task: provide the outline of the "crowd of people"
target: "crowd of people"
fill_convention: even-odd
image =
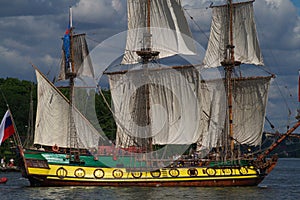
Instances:
[[[4,157],[2,157],[0,162],[0,166],[1,168],[14,167],[15,166],[14,161],[14,159],[13,158],[9,159],[8,163],[6,163],[6,158]]]

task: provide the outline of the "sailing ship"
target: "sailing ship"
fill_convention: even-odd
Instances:
[[[70,185],[93,186],[256,186],[270,173],[277,163],[277,157],[267,158],[271,151],[300,125],[299,121],[266,151],[254,154],[250,149],[261,144],[269,85],[273,75],[245,76],[237,71],[244,65],[259,65],[263,64],[256,32],[253,14],[253,2],[234,3],[230,0],[226,5],[212,6],[213,13],[210,38],[203,64],[196,65],[187,63],[175,64],[169,61],[179,55],[194,55],[196,49],[190,39],[191,33],[180,0],[128,0],[128,28],[126,49],[119,68],[108,68],[104,73],[108,76],[113,107],[111,107],[117,127],[115,145],[102,145],[105,138],[82,113],[73,99],[75,80],[82,75],[93,79],[94,73],[84,35],[73,35],[72,22],[64,38],[61,79],[69,79],[70,91],[68,99],[35,67],[38,86],[38,101],[36,118],[34,143],[38,149],[25,148],[19,144],[23,176],[27,178],[32,186],[65,186]],[[204,75],[210,69],[221,72],[218,78]]]

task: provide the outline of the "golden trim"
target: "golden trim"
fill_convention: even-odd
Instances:
[[[57,177],[59,177],[61,179],[65,178],[68,174],[67,170],[62,167],[61,167],[57,169],[56,172]]]
[[[105,173],[102,169],[95,169],[93,173],[94,177],[98,179],[100,179],[104,177]]]
[[[81,178],[85,177],[85,170],[81,169],[83,168],[79,168],[75,170],[74,174],[77,178]]]

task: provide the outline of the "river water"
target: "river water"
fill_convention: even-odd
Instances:
[[[269,176],[257,187],[218,187],[212,188],[190,187],[117,187],[48,187],[38,188],[30,187],[28,181],[22,177],[20,173],[11,172],[7,173],[0,173],[0,177],[6,177],[10,180],[5,184],[0,184],[0,199],[5,200],[20,199],[24,200],[59,199],[82,200],[89,199],[113,200],[118,199],[127,200],[168,199],[199,199],[203,200],[208,199],[226,199],[230,200],[234,199],[251,200],[255,199],[260,200],[270,199],[274,200],[289,199],[300,199],[300,159],[290,159],[279,159],[278,164]]]

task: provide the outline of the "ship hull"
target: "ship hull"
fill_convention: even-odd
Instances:
[[[102,165],[100,161],[96,160],[93,164],[87,160],[93,158],[93,156],[84,156],[87,162],[75,164],[68,164],[64,159],[64,163],[58,159],[67,155],[63,154],[45,153],[33,153],[23,155],[23,176],[27,178],[30,182],[31,186],[144,186],[155,187],[160,186],[164,187],[181,186],[209,187],[242,186],[256,186],[263,180],[269,171],[267,169],[275,166],[276,162],[274,162],[265,169],[259,169],[255,166],[249,164],[241,166],[234,165],[214,166],[210,165],[204,166],[189,166],[171,167],[151,169],[141,168],[115,167],[106,167]],[[56,162],[51,162],[51,157],[56,159]],[[40,159],[46,157],[49,159]]]
[[[96,180],[98,181],[92,181],[87,179],[85,180],[57,180],[49,179],[46,177],[36,176],[32,175],[29,179],[31,186],[45,187],[52,186],[111,186],[115,187],[130,186],[155,187],[223,187],[246,186],[257,186],[263,179],[263,177],[248,178],[242,179],[238,179],[230,178],[222,180],[217,179],[213,178],[208,178],[212,180],[209,180],[201,178],[185,178],[185,180],[180,180],[180,178],[171,181],[162,179],[155,181],[150,179],[135,181],[129,181],[122,179],[111,181],[113,180],[107,180],[103,179],[102,181]]]

